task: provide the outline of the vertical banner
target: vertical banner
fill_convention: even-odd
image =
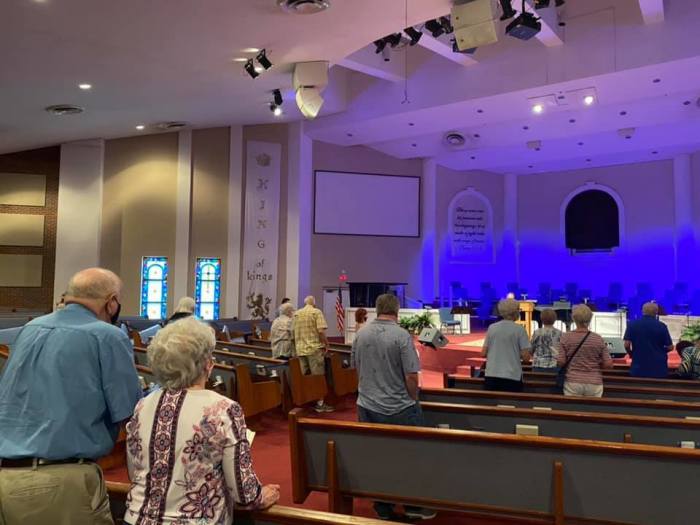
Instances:
[[[245,212],[240,316],[241,319],[268,319],[272,317],[276,303],[279,231],[280,169],[281,145],[276,143],[248,141],[246,150],[245,199]]]
[[[448,214],[448,227],[450,258],[455,261],[475,263],[492,263],[494,258],[493,229],[492,208],[487,198],[472,188],[457,193],[450,203]]]

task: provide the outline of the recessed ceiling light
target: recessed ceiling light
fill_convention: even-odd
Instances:
[[[529,130],[529,126],[526,125],[521,128],[524,130]]]
[[[412,143],[411,146],[413,147],[417,147],[417,144],[416,143]]]
[[[145,129],[145,125],[139,124],[141,125],[137,125],[136,128],[137,130],[141,131]]]
[[[247,62],[248,59],[243,57],[235,57],[237,58],[233,58],[232,61],[235,62],[243,63]]]
[[[408,124],[409,126],[413,126],[416,125],[412,122],[409,122]]]
[[[247,53],[257,53],[261,50],[258,48],[253,47],[249,47],[241,50],[242,52]]]
[[[627,115],[627,111],[623,110],[624,111],[620,111],[619,114],[620,116],[624,116]]]
[[[661,81],[661,79],[660,78],[656,78],[651,82],[656,83],[660,83]]]
[[[477,109],[477,113],[484,113],[483,109]]]
[[[528,168],[532,169],[534,166],[532,165],[528,165]]]
[[[470,159],[472,160],[476,160],[476,156],[471,156]]]
[[[584,142],[580,141],[582,142],[578,142],[578,146],[583,146],[584,144]]]
[[[657,155],[658,153],[658,151],[653,151],[651,152],[653,155]]]
[[[475,138],[479,138],[481,137],[480,134],[476,133],[472,136]]]
[[[691,101],[689,100],[687,100],[683,102],[683,105],[687,106],[691,104]]]
[[[583,100],[584,104],[588,106],[592,105],[595,101],[595,97],[592,95],[586,95]]]
[[[82,83],[78,84],[79,89],[84,90],[90,90],[92,87],[92,85],[88,83]]]
[[[587,157],[586,162],[591,162],[592,159],[588,158]]]
[[[346,133],[346,136],[349,137],[353,137],[353,133],[348,133],[350,132]]]
[[[544,106],[541,104],[536,104],[532,106],[532,112],[536,114],[541,114],[544,110]]]
[[[571,118],[570,120],[569,118],[569,123],[575,123],[576,121],[576,119]]]

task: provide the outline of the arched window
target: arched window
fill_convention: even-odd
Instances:
[[[195,282],[195,301],[196,305],[195,314],[200,318],[206,320],[214,320],[219,318],[220,291],[221,271],[221,260],[216,258],[197,258]]]
[[[616,198],[610,193],[602,189],[592,188],[577,193],[569,200],[565,210],[565,240],[566,248],[576,252],[610,251],[620,246],[620,212]]]
[[[168,261],[166,257],[143,257],[142,263],[141,308],[141,315],[150,319],[165,319],[167,316],[167,300],[168,290],[167,285],[168,265]]]

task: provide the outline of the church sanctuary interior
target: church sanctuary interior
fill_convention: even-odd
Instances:
[[[447,525],[687,525],[695,522],[700,432],[700,1],[688,0],[2,0],[0,7],[0,525],[269,525],[376,525],[381,522]]]

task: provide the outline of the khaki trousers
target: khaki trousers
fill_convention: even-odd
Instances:
[[[50,465],[33,468],[3,468],[0,463],[0,525],[113,525],[106,488],[100,467],[93,463],[77,464]]]
[[[304,375],[325,375],[325,359],[323,353],[320,351],[313,354],[298,356],[300,361],[301,369]]]

